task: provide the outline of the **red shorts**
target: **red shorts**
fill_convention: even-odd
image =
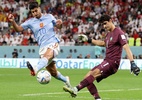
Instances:
[[[118,69],[119,65],[114,62],[109,62],[111,61],[104,60],[102,63],[97,66],[96,66],[90,70],[92,71],[96,69],[97,68],[98,70],[99,68],[102,74],[101,75],[101,76],[96,78],[96,81],[99,82],[103,79],[106,78],[111,75],[116,73]]]

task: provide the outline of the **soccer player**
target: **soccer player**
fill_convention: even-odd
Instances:
[[[39,51],[40,59],[38,63],[37,62],[37,66],[33,67],[28,60],[27,65],[27,66],[29,69],[32,76],[35,76],[39,70],[40,70],[45,67],[50,72],[52,76],[59,80],[63,81],[69,88],[70,86],[69,78],[67,75],[66,77],[62,75],[59,71],[58,72],[56,68],[55,61],[52,59],[57,56],[59,52],[59,40],[55,35],[54,27],[61,28],[62,22],[61,18],[56,20],[55,17],[51,14],[43,14],[41,13],[41,9],[38,4],[37,2],[31,2],[29,5],[29,9],[33,17],[25,21],[25,22],[20,25],[17,24],[14,20],[14,16],[11,14],[9,14],[8,18],[9,20],[12,24],[14,28],[17,32],[22,32],[22,31],[27,29],[31,29],[34,34],[35,37],[37,42],[38,42],[39,47]]]
[[[82,89],[86,87],[90,93],[94,98],[96,100],[101,100],[101,98],[96,87],[93,83],[96,79],[97,82],[99,82],[104,79],[116,73],[119,67],[121,58],[122,51],[123,47],[130,61],[131,67],[131,72],[132,72],[136,75],[138,75],[140,72],[140,68],[138,67],[137,66],[134,61],[132,52],[131,51],[127,42],[127,40],[123,31],[119,28],[115,27],[111,18],[109,15],[102,15],[99,20],[99,21],[108,32],[104,41],[99,40],[89,39],[84,35],[81,35],[83,41],[85,41],[85,40],[96,45],[101,46],[105,46],[106,48],[106,56],[102,63],[97,66],[96,66],[89,71],[86,75],[84,79],[75,87],[71,88],[65,86],[63,87],[64,91],[68,92],[70,93],[72,97],[76,97],[78,92]]]

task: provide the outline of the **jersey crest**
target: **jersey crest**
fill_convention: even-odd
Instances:
[[[43,23],[40,23],[40,28],[41,28],[45,25]]]

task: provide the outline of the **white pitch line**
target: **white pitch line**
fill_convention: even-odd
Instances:
[[[120,100],[120,98],[103,98],[103,100]],[[142,99],[130,99],[124,98],[122,99],[121,97],[121,100],[142,100]]]
[[[67,96],[54,96],[56,95],[52,96],[54,95],[50,95],[47,97],[51,98],[49,97],[54,98],[52,97],[56,98],[54,97],[61,98],[66,98]],[[90,99],[94,97],[89,96],[91,97],[79,96],[76,98],[89,98]],[[74,98],[70,96],[69,96],[70,98]]]
[[[111,90],[99,90],[99,92],[111,92],[124,91],[135,91],[142,90],[142,88],[135,88],[131,89],[123,89]]]
[[[50,95],[51,96],[52,95],[63,94],[67,92],[52,92],[50,93],[38,93],[26,94],[22,94],[22,96],[35,96],[46,95]],[[108,90],[99,90],[99,92],[113,92],[126,91],[137,91],[142,90],[142,88],[135,88],[131,89],[122,89]],[[81,91],[78,93],[85,93],[89,91],[87,91]]]
[[[45,95],[49,95],[54,94],[52,95],[56,94],[55,95],[59,94],[63,94],[65,92],[55,92],[53,93],[40,93],[28,94],[24,94],[21,96],[34,96]]]

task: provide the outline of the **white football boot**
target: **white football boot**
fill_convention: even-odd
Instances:
[[[65,83],[66,86],[70,88],[72,87],[70,83],[70,80],[68,76],[66,76],[67,80]]]
[[[98,99],[94,99],[97,100],[102,100],[100,98]]]
[[[65,86],[64,85],[63,89],[65,92],[69,92],[71,95],[71,96],[75,98],[77,96],[77,92],[78,92],[77,88],[75,87],[72,88],[71,86],[70,88]]]

